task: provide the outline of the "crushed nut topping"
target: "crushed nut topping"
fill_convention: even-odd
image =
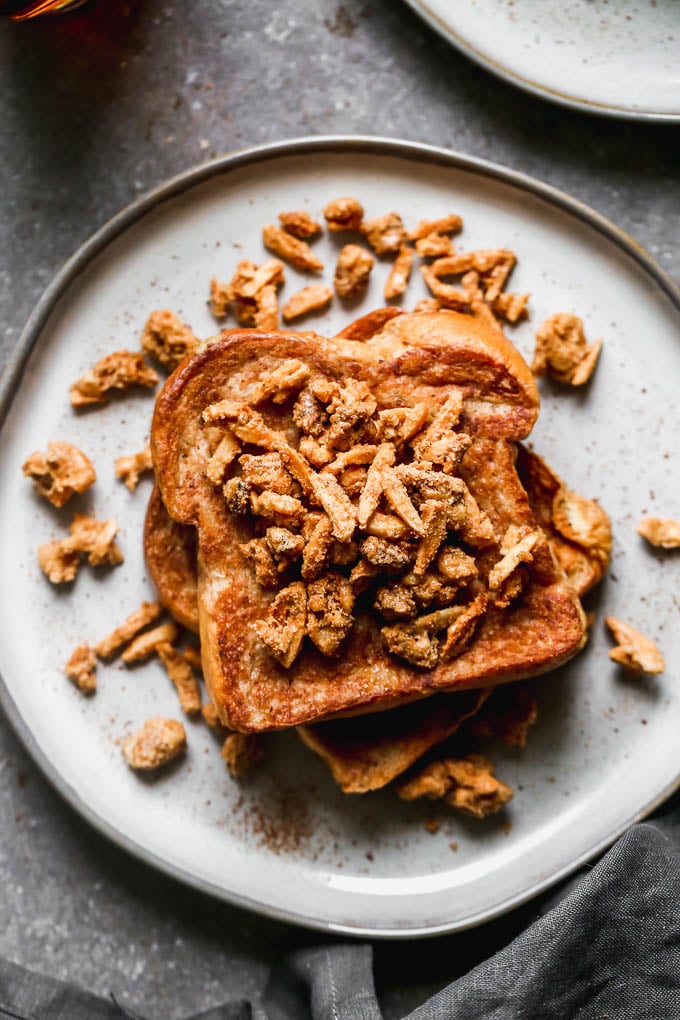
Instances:
[[[408,801],[423,797],[431,799],[442,799],[445,804],[477,818],[482,818],[501,809],[513,796],[512,789],[494,776],[494,767],[490,761],[479,755],[472,754],[460,759],[449,758],[432,763],[413,778],[401,783],[398,787],[398,793],[401,798]]]
[[[323,270],[324,266],[320,259],[315,255],[308,244],[280,227],[272,224],[263,227],[262,236],[264,245],[275,254],[298,270],[312,272]]]
[[[295,211],[279,213],[278,217],[282,227],[289,233],[302,240],[309,239],[321,233],[322,227],[320,223],[314,220],[306,210],[297,210]]]
[[[161,642],[156,645],[156,652],[177,692],[181,708],[188,715],[195,715],[201,711],[201,699],[200,692],[196,678],[190,665],[185,656],[168,642]]]
[[[661,518],[648,516],[641,519],[636,528],[637,532],[652,545],[664,549],[671,549],[680,548],[680,522],[671,518]]]
[[[132,455],[119,457],[115,461],[115,473],[117,477],[123,479],[126,486],[131,492],[135,491],[142,474],[153,470],[153,463],[150,444],[147,444],[144,449]]]
[[[414,256],[412,248],[406,247],[402,247],[398,253],[391,269],[384,288],[384,297],[388,301],[402,295],[406,290],[410,278]]]
[[[336,232],[354,230],[358,230],[362,223],[364,215],[363,205],[357,200],[351,197],[342,197],[329,202],[325,207],[323,212],[329,231]]]
[[[259,380],[253,391],[252,400],[253,404],[257,405],[268,399],[272,399],[275,404],[285,403],[290,397],[301,389],[309,377],[311,371],[305,364],[296,359],[287,359],[274,369],[261,373]]]
[[[307,614],[307,594],[305,585],[301,582],[295,582],[280,591],[270,606],[266,620],[256,621],[253,625],[256,632],[267,648],[282,665],[287,668],[292,664],[300,650],[306,632]]]
[[[221,750],[221,756],[225,762],[227,770],[234,778],[238,778],[245,774],[263,755],[263,746],[261,738],[256,734],[231,733],[226,737]]]
[[[655,643],[635,628],[613,617],[609,616],[605,618],[605,623],[612,633],[617,645],[609,651],[609,657],[628,671],[635,674],[656,675],[662,673],[665,669],[665,659]]]
[[[332,290],[325,284],[308,285],[290,297],[282,309],[282,317],[285,322],[293,321],[309,314],[321,311],[331,303],[333,296]]]
[[[66,675],[70,678],[81,693],[88,695],[93,694],[96,690],[96,655],[90,646],[86,643],[81,643],[74,650],[65,666]]]
[[[365,221],[361,224],[360,231],[378,256],[396,255],[400,252],[406,240],[406,231],[401,216],[395,212],[391,212],[385,215]]]
[[[342,298],[348,299],[357,297],[366,289],[374,263],[374,257],[367,251],[358,245],[348,244],[341,249],[336,265],[334,279],[334,286],[337,294]]]
[[[55,540],[40,546],[38,550],[38,560],[42,570],[52,583],[63,583],[72,581],[76,577],[82,555],[86,555],[90,565],[117,565],[123,562],[123,554],[113,539],[119,530],[114,518],[107,521],[98,521],[86,515],[75,514],[70,529],[70,536]]]
[[[349,581],[342,575],[335,573],[329,573],[320,578],[310,581],[307,587],[307,633],[316,646],[326,655],[335,655],[353,625],[352,611],[354,606],[355,596]]]
[[[146,721],[143,727],[125,740],[122,747],[123,754],[128,765],[135,770],[147,771],[157,769],[179,756],[186,748],[186,733],[181,723],[172,719],[157,717]]]
[[[95,645],[94,649],[98,657],[104,659],[110,659],[125,645],[134,638],[137,634],[160,616],[162,612],[162,606],[157,602],[149,602],[143,601],[140,607],[128,616],[123,623],[116,628],[108,635]]]
[[[110,391],[123,390],[133,385],[138,385],[149,388],[155,387],[158,382],[158,375],[145,361],[141,353],[122,350],[105,356],[100,360],[70,387],[70,402],[73,407],[78,408],[108,402]]]
[[[143,351],[164,366],[167,370],[172,371],[188,357],[196,351],[199,341],[192,331],[175,313],[168,309],[163,309],[152,312],[144,327],[141,338],[141,346]]]
[[[138,635],[129,643],[122,653],[121,658],[124,663],[128,665],[140,662],[157,653],[160,644],[171,644],[178,639],[179,631],[177,625],[173,623],[166,623]]]
[[[96,472],[89,458],[75,446],[66,442],[52,441],[47,443],[47,452],[35,451],[27,459],[22,467],[23,474],[32,479],[38,492],[56,507],[62,507],[73,495],[85,492],[96,480]]]
[[[531,367],[532,372],[538,377],[544,376],[547,370],[557,381],[574,386],[582,385],[590,378],[596,366],[603,342],[599,338],[589,347],[586,339],[582,320],[575,315],[560,313],[549,317],[537,331],[535,351]]]

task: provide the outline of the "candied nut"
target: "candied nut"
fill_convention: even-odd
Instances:
[[[516,683],[500,685],[493,693],[491,697],[477,714],[466,723],[466,730],[476,738],[483,739],[499,739],[508,746],[526,747],[528,728],[535,723],[538,715],[536,698],[526,687]]]
[[[292,321],[314,312],[319,312],[331,303],[333,296],[332,290],[326,284],[314,284],[303,288],[290,297],[282,309],[282,317],[285,322]]]
[[[366,483],[360,499],[357,515],[359,526],[364,529],[368,521],[377,509],[384,491],[385,470],[395,464],[395,449],[390,443],[382,443],[378,448],[373,458],[367,474]]]
[[[307,365],[297,359],[286,359],[274,368],[261,373],[253,390],[252,403],[256,405],[270,399],[276,404],[283,404],[293,395],[298,393],[307,381],[310,374],[310,370]]]
[[[369,586],[372,580],[380,574],[380,568],[364,559],[360,559],[356,565],[351,569],[349,580],[353,591],[357,595],[365,591]]]
[[[82,694],[93,694],[96,690],[96,657],[94,652],[87,643],[81,643],[74,650],[65,666],[65,672]]]
[[[584,332],[582,319],[574,315],[559,313],[548,318],[537,331],[535,349],[531,369],[536,376],[544,376],[547,370],[554,378],[563,383],[575,386],[581,385],[588,381],[594,370],[602,347],[602,341],[598,339],[589,348]]]
[[[333,452],[325,445],[319,442],[311,436],[303,436],[300,441],[299,446],[299,451],[309,462],[314,468],[321,469],[333,459]]]
[[[322,262],[312,251],[308,244],[280,227],[271,224],[263,227],[262,236],[264,245],[285,261],[290,263],[294,268],[303,271],[321,271],[324,267]]]
[[[378,538],[392,541],[407,537],[411,534],[410,530],[401,519],[395,515],[382,513],[376,510],[369,518],[367,523],[363,529],[367,534]]]
[[[421,463],[397,465],[395,469],[398,476],[408,489],[414,490],[414,498],[418,498],[420,502],[430,499],[437,500],[444,500],[449,506],[450,511],[463,500],[467,491],[465,484],[460,478],[454,477],[441,471],[435,471]]]
[[[415,247],[417,254],[422,258],[439,258],[445,256],[453,255],[456,250],[455,245],[451,238],[443,234],[437,233],[433,233],[416,240]]]
[[[307,610],[307,596],[305,584],[301,582],[294,582],[287,587],[281,590],[271,604],[266,619],[254,621],[253,628],[271,654],[286,668],[290,667],[299,653],[306,632]]]
[[[96,404],[107,403],[111,390],[123,390],[135,384],[152,389],[158,382],[158,375],[144,360],[143,356],[136,352],[121,350],[105,356],[100,360],[70,387],[70,401],[72,406],[78,408]]]
[[[521,563],[528,563],[533,561],[533,551],[536,544],[541,538],[541,533],[537,528],[526,532],[520,526],[510,525],[507,529],[500,545],[500,550],[503,555],[490,571],[488,579],[489,590],[494,593],[499,593],[501,598],[501,604],[508,604],[503,597],[502,588]]]
[[[238,545],[239,549],[247,560],[252,564],[254,570],[257,583],[266,588],[276,588],[279,580],[279,573],[277,565],[265,539],[260,537]]]
[[[513,797],[512,789],[494,777],[494,768],[491,762],[479,755],[472,754],[460,759],[444,759],[430,764],[416,776],[399,784],[397,791],[401,798],[408,801],[423,797],[431,799],[443,799],[444,803],[474,817],[482,818],[497,811]]]
[[[283,228],[289,233],[300,239],[308,239],[322,232],[322,228],[321,224],[314,220],[306,210],[295,210],[297,211],[279,213],[279,220]]]
[[[115,461],[115,472],[117,477],[123,479],[126,486],[131,492],[135,491],[142,473],[153,471],[153,463],[150,444],[147,444],[144,449],[132,455],[119,457]]]
[[[653,546],[665,549],[671,549],[680,548],[680,522],[671,518],[663,518],[647,516],[642,518],[636,528],[637,532]]]
[[[419,545],[413,570],[416,576],[424,574],[437,553],[446,536],[448,519],[448,507],[443,501],[428,500],[423,502],[420,509],[424,532],[423,536]]]
[[[342,248],[338,256],[334,277],[334,286],[337,294],[342,298],[347,299],[357,297],[366,289],[374,263],[374,257],[362,247],[352,244],[348,244]]]
[[[146,721],[142,729],[131,735],[124,741],[122,749],[126,762],[132,769],[145,771],[155,769],[169,762],[181,754],[186,749],[186,733],[181,723],[172,719],[157,717]]]
[[[362,224],[364,213],[363,207],[359,201],[350,197],[342,197],[329,202],[325,207],[323,211],[329,231],[336,232],[350,230],[358,230]]]
[[[258,734],[231,733],[226,737],[221,750],[221,756],[224,760],[228,771],[235,778],[239,778],[244,774],[262,757],[263,751],[262,741]]]
[[[195,353],[199,342],[189,326],[183,323],[175,313],[168,309],[152,311],[142,331],[141,344],[142,350],[164,366],[171,372],[189,356]]]
[[[275,285],[271,284],[261,287],[256,296],[256,308],[254,314],[254,324],[257,329],[273,331],[278,329],[279,323],[279,316],[278,299]]]
[[[528,311],[527,306],[530,295],[527,293],[520,294],[512,293],[500,293],[493,302],[491,306],[493,312],[513,324],[528,316]]]
[[[328,445],[335,448],[346,450],[369,439],[374,439],[375,427],[370,419],[377,409],[377,403],[366,383],[349,378],[342,386],[336,386],[327,407],[330,426],[325,438]]]
[[[293,422],[304,434],[318,438],[324,433],[328,425],[329,417],[321,402],[316,398],[310,388],[305,388],[300,393],[293,409]]]
[[[136,610],[127,617],[124,622],[108,635],[95,645],[94,650],[99,658],[106,659],[112,658],[122,647],[130,641],[142,630],[161,615],[162,609],[160,603],[143,601],[140,608]]]
[[[398,623],[393,626],[381,628],[381,636],[384,644],[388,651],[397,656],[405,659],[413,665],[426,669],[431,669],[436,666],[439,658],[439,643],[433,634],[425,630],[418,629],[415,625],[417,621],[409,623]]]
[[[303,537],[283,527],[274,526],[267,529],[265,537],[268,546],[273,555],[280,561],[292,561],[302,554],[305,544]]]
[[[307,588],[307,634],[323,654],[328,655],[336,654],[342,642],[349,632],[353,623],[352,611],[355,598],[351,583],[340,574],[331,572],[317,579],[310,581]]]
[[[340,485],[333,474],[326,470],[312,476],[312,486],[314,495],[330,519],[333,535],[339,542],[348,542],[352,537],[356,527],[356,510],[349,498]]]
[[[188,715],[195,715],[201,711],[201,698],[197,680],[189,663],[181,652],[176,649],[168,642],[161,642],[156,645],[156,651],[169,677],[176,689],[182,710]]]
[[[340,452],[328,466],[327,470],[337,475],[343,474],[347,468],[357,466],[363,466],[371,464],[379,448],[374,445],[365,444],[361,444],[346,451]]]
[[[412,249],[408,247],[403,247],[399,252],[392,266],[384,288],[384,296],[386,300],[391,300],[403,294],[406,290],[410,278],[412,267],[414,254]]]
[[[413,313],[425,313],[427,314],[437,312],[441,310],[442,306],[436,297],[422,298],[413,308]]]
[[[367,468],[358,465],[347,468],[343,471],[339,477],[339,481],[343,489],[351,500],[357,499],[361,494],[365,485],[367,474]]]
[[[242,516],[248,513],[251,504],[250,499],[250,490],[248,485],[242,477],[229,479],[225,484],[223,488],[223,494],[228,508],[231,513]]]
[[[408,589],[401,585],[395,585],[391,587],[382,587],[377,590],[374,606],[387,621],[410,619],[417,615],[417,607],[412,594]]]
[[[464,607],[452,607],[458,613],[448,626],[446,636],[441,647],[441,661],[448,661],[460,654],[468,644],[476,627],[487,608],[488,600],[486,593],[482,592],[474,598],[470,604]]]
[[[253,513],[276,522],[283,522],[283,526],[287,526],[291,523],[299,525],[304,520],[305,509],[301,501],[295,497],[278,493],[265,489],[261,494],[250,492],[250,507]]]
[[[70,526],[71,540],[75,548],[79,551],[86,554],[91,565],[99,565],[103,564],[116,565],[123,562],[123,555],[114,540],[119,528],[114,518],[104,521],[99,521],[86,515],[76,513]]]
[[[284,283],[284,265],[277,259],[267,259],[259,267],[249,260],[243,260],[238,263],[236,271],[230,283],[232,298],[244,301],[255,301],[258,295],[264,287],[272,285],[276,287]]]
[[[395,255],[400,252],[406,240],[406,233],[402,219],[397,212],[391,212],[383,216],[363,221],[360,228],[361,232],[378,256]]]
[[[408,236],[410,240],[416,241],[430,237],[433,235],[443,235],[453,233],[457,233],[462,230],[463,222],[461,217],[455,214],[446,215],[448,216],[433,220],[421,220],[418,225],[409,232]]]
[[[373,536],[369,536],[361,544],[361,553],[372,565],[388,570],[403,570],[409,565],[411,557],[405,549],[386,540]]]
[[[465,488],[463,496],[465,514],[463,522],[460,528],[460,533],[463,541],[474,548],[484,548],[496,543],[496,537],[490,520],[484,511],[480,508],[469,489]]]
[[[29,456],[22,467],[23,474],[33,480],[38,492],[56,507],[61,507],[76,493],[80,494],[87,490],[96,480],[96,472],[89,458],[75,446],[67,442],[51,441],[47,443],[47,452],[36,451]]]
[[[284,466],[281,455],[275,451],[259,455],[243,454],[239,460],[245,482],[251,487],[291,496],[298,492],[295,481]]]
[[[226,471],[240,452],[240,444],[232,434],[227,432],[221,439],[207,463],[206,470],[206,476],[213,485],[218,486],[223,483]]]
[[[428,406],[424,403],[418,403],[412,407],[404,406],[385,409],[378,412],[379,425],[378,430],[378,436],[382,442],[392,443],[397,445],[409,442],[427,423],[429,416]]]
[[[159,644],[171,644],[177,639],[179,632],[177,625],[173,623],[167,623],[140,634],[131,641],[121,654],[122,661],[128,665],[142,661],[157,652]]]
[[[650,675],[656,675],[662,673],[665,668],[665,660],[655,643],[633,627],[609,615],[604,622],[611,631],[616,642],[617,646],[609,651],[609,657],[632,673]]]
[[[417,459],[429,461],[433,463],[442,463],[433,459],[432,453],[437,443],[450,437],[454,428],[458,423],[463,409],[464,400],[462,390],[453,389],[443,403],[436,412],[434,419],[426,429],[420,432],[411,444]]]
[[[209,304],[213,315],[218,319],[226,318],[229,312],[231,301],[231,289],[229,283],[221,282],[213,276],[210,281],[210,293]]]
[[[447,581],[459,584],[465,584],[477,577],[478,571],[474,558],[459,549],[448,546],[441,550],[437,557],[436,566],[438,571]]]
[[[332,526],[328,515],[322,514],[315,522],[306,540],[303,552],[301,574],[306,581],[315,578],[326,565],[329,551],[332,543]]]
[[[423,278],[428,288],[438,303],[439,307],[461,311],[465,311],[468,303],[467,294],[450,284],[445,283],[440,280],[433,269],[433,265],[424,265],[420,267]]]

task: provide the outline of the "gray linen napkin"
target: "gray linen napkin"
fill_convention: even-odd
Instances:
[[[598,864],[564,890],[561,899],[504,949],[438,993],[402,1020],[680,1020],[680,812],[678,808],[662,822],[636,826],[623,836]],[[346,942],[298,951],[281,962],[273,971],[261,1002],[234,1001],[190,1017],[186,1020],[383,1020],[374,985],[371,946]],[[0,960],[0,1019],[22,1020],[143,1020],[133,1010]],[[413,954],[427,953],[430,942],[413,943]]]

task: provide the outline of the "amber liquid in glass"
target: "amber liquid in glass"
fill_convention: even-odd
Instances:
[[[8,17],[14,20],[24,20],[48,13],[55,13],[79,6],[85,0],[0,0],[0,16]]]

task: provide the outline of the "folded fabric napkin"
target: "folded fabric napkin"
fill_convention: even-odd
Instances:
[[[619,1020],[678,1020],[680,1016],[680,809],[663,819],[637,826],[628,831],[596,865],[562,891],[562,897],[510,945],[432,997],[402,1020]],[[260,1002],[234,1001],[191,1016],[193,1020],[383,1020],[375,990],[370,946],[346,942],[292,953],[273,972]],[[146,1020],[114,999],[107,1000],[0,960],[0,1017],[15,1020]],[[414,953],[428,945],[420,942]]]

